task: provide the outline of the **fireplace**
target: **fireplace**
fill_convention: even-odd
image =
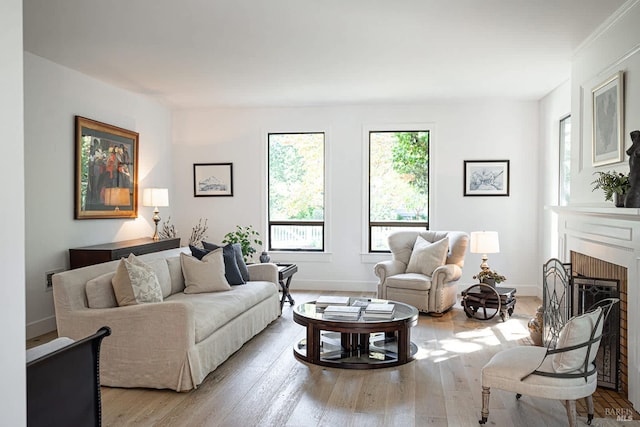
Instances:
[[[620,311],[618,306],[613,307],[603,326],[602,337],[595,362],[598,372],[598,386],[612,389],[617,391],[621,391],[619,379],[620,361]],[[573,294],[572,301],[572,315],[581,315],[596,303],[606,298],[619,298],[619,281],[593,278],[578,276],[572,279]]]
[[[631,402],[636,410],[640,409],[640,209],[581,206],[552,207],[557,216],[558,258],[571,264],[574,274],[619,282],[619,300],[620,325],[619,332],[619,351],[620,367],[618,371],[618,380],[620,392]]]

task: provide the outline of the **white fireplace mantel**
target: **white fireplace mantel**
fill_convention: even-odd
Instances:
[[[628,398],[636,410],[640,409],[640,309],[640,239],[640,209],[578,205],[580,206],[547,207],[558,216],[558,255],[561,260],[566,261],[570,260],[570,252],[573,251],[601,259],[608,262],[626,267],[628,276],[627,302],[628,354],[628,376],[629,392]]]

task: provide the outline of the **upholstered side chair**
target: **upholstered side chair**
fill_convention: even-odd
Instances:
[[[461,276],[469,238],[467,233],[459,231],[400,231],[391,234],[387,239],[393,259],[376,264],[374,271],[379,279],[377,291],[378,298],[398,301],[414,306],[422,312],[440,316],[457,302],[457,282]]]
[[[568,417],[568,426],[573,427],[577,425],[576,399],[586,398],[588,411],[587,424],[591,424],[594,412],[592,396],[597,387],[597,369],[594,363],[598,352],[604,323],[611,309],[620,301],[616,298],[608,298],[598,302],[583,315],[573,317],[562,327],[555,349],[535,346],[518,346],[499,351],[482,369],[482,407],[480,424],[486,424],[489,413],[490,388],[495,388],[516,393],[516,400],[523,395],[544,398],[562,400]]]

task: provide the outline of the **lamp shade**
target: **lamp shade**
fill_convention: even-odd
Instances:
[[[130,192],[128,188],[115,187],[113,188],[105,188],[104,193],[104,204],[107,206],[126,206],[130,205]]]
[[[168,189],[164,188],[146,188],[143,192],[143,206],[158,207],[165,207],[169,206],[168,195]]]
[[[480,253],[484,254],[491,253],[499,253],[500,249],[499,246],[499,242],[498,233],[494,231],[477,231],[475,232],[471,232],[470,251],[473,253]]]

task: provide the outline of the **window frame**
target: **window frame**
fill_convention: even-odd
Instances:
[[[266,223],[267,227],[267,250],[271,252],[285,252],[300,253],[304,252],[317,253],[321,253],[326,252],[327,216],[327,186],[328,182],[327,175],[327,159],[328,155],[327,150],[327,131],[285,131],[281,132],[275,131],[268,131],[266,141],[266,213],[267,219]],[[323,186],[323,220],[271,220],[270,199],[270,141],[271,135],[309,135],[311,134],[322,134],[323,142],[322,152],[323,170],[322,174]],[[321,248],[317,249],[303,248],[274,248],[272,245],[272,226],[286,226],[288,225],[297,226],[322,226]]]
[[[432,125],[424,124],[414,124],[403,126],[378,126],[365,129],[364,136],[364,143],[366,147],[365,171],[366,175],[366,200],[364,205],[364,209],[366,217],[366,252],[369,254],[383,254],[392,252],[389,249],[385,250],[376,250],[372,249],[372,231],[373,227],[395,227],[399,229],[412,227],[419,228],[424,227],[424,231],[429,230],[431,215],[431,196],[432,176],[431,159],[433,152],[433,137],[434,133]],[[429,137],[427,172],[428,180],[427,210],[427,221],[371,221],[371,135],[375,133],[406,133],[408,132],[419,132],[428,133]]]
[[[565,180],[564,164],[567,160],[564,155],[567,139],[565,138],[566,134],[566,124],[568,119],[571,126],[571,114],[566,114],[559,119],[558,136],[559,134],[558,145],[558,206],[566,206],[568,203],[568,199],[570,196],[570,182],[566,193],[563,184]],[[570,145],[572,139],[573,127],[571,127],[570,134],[568,139]],[[571,157],[569,154],[569,164],[571,161]],[[566,195],[567,203],[564,202]],[[569,180],[570,178],[570,172],[569,174]],[[569,168],[570,170],[570,163]]]

